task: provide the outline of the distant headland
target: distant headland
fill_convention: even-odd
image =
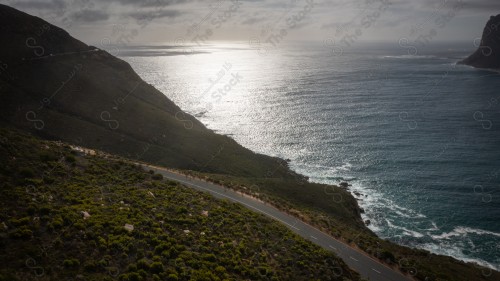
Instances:
[[[485,27],[483,31],[482,37],[477,50],[471,55],[458,63],[472,66],[477,68],[494,69],[500,69],[500,14],[495,16],[491,16]]]

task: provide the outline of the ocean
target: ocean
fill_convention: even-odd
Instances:
[[[454,64],[475,50],[472,44],[452,48],[455,44],[434,46],[415,54],[397,45],[370,45],[334,53],[322,44],[292,44],[260,49],[251,44],[220,42],[202,46],[129,46],[110,49],[111,53],[127,61],[145,81],[155,86],[184,110],[195,116],[212,130],[229,136],[253,151],[291,160],[291,169],[310,177],[310,181],[333,184],[347,181],[364,211],[363,220],[370,220],[369,228],[381,237],[402,244],[478,263],[500,271],[500,74]]]

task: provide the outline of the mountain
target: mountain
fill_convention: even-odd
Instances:
[[[4,5],[0,5],[0,36],[5,39],[0,46],[0,123],[26,130],[43,137],[98,149],[127,157],[174,168],[233,175],[262,177],[272,171],[275,176],[299,176],[289,170],[285,160],[258,154],[244,148],[229,137],[216,134],[207,128],[192,116],[184,112],[163,94],[141,79],[128,63],[113,56],[103,50],[87,45],[71,36],[65,31],[41,19]]]
[[[0,74],[0,126],[14,127],[49,140],[57,140],[122,156],[135,161],[141,161],[184,171],[188,170],[213,177],[220,176],[230,185],[260,193],[269,192],[275,203],[282,200],[322,210],[336,217],[339,222],[359,230],[368,231],[360,217],[360,210],[355,199],[345,189],[306,182],[306,178],[289,169],[287,161],[255,153],[243,147],[227,136],[219,135],[208,129],[192,116],[184,112],[164,95],[139,77],[128,63],[115,57],[104,51],[78,41],[63,30],[40,19],[4,5],[0,5],[0,37],[10,39],[0,46],[0,59],[2,66]],[[325,193],[327,189],[344,199],[339,202],[332,201]]]
[[[0,4],[0,36],[4,39],[0,47],[0,128],[0,141],[0,238],[0,261],[8,268],[20,267],[20,280],[31,280],[45,268],[49,274],[63,268],[75,269],[73,276],[80,281],[81,263],[86,255],[97,258],[97,263],[83,264],[83,270],[114,274],[117,266],[129,275],[120,280],[168,280],[153,274],[171,266],[159,255],[176,256],[173,266],[179,271],[201,250],[220,250],[221,242],[230,247],[233,241],[210,239],[201,245],[198,240],[192,241],[193,252],[174,246],[155,248],[160,241],[173,244],[179,233],[155,236],[165,223],[168,231],[177,226],[190,226],[195,218],[174,216],[209,200],[176,189],[171,182],[154,183],[155,178],[122,163],[107,161],[114,157],[99,159],[78,157],[61,142],[44,143],[28,140],[14,132],[13,127],[45,139],[57,140],[118,155],[134,162],[138,160],[177,169],[253,196],[304,221],[393,268],[422,280],[500,280],[500,273],[480,266],[396,244],[378,237],[363,224],[357,202],[349,192],[347,183],[342,187],[308,182],[305,177],[292,172],[285,160],[254,153],[238,144],[229,137],[216,134],[177,106],[160,92],[142,80],[128,64],[104,51],[76,40],[63,30],[41,19]],[[258,268],[242,255],[245,265],[236,267],[232,273],[241,275],[231,279],[238,280],[250,270],[265,280],[276,280],[262,262]],[[317,270],[302,262],[295,263],[299,258],[285,254],[287,265],[299,270],[289,272],[294,279],[305,266],[312,275]],[[228,254],[206,256],[210,265],[239,260]],[[132,237],[124,232],[123,225],[133,219],[146,232],[133,232]],[[233,228],[250,217],[246,215],[228,222],[220,215],[214,219]],[[74,212],[84,212],[99,214],[98,221],[80,221]],[[275,268],[282,266],[273,264],[283,256],[271,256],[267,250],[254,257],[266,259]],[[116,204],[111,206],[95,204],[95,199],[115,193],[119,197],[107,198]],[[263,230],[265,235],[258,238],[272,244],[277,240],[268,238],[281,232]],[[60,230],[75,222],[81,232],[67,232]],[[252,244],[238,248],[241,254],[248,248],[258,252],[259,245]],[[56,259],[47,259],[47,247],[57,252]],[[127,251],[132,251],[132,257],[141,257],[128,266]],[[65,276],[52,277],[47,275],[39,280],[63,280]],[[145,189],[160,195],[155,203]],[[132,205],[132,213],[119,213],[128,207],[119,204]],[[106,278],[101,276],[89,280],[114,280],[115,275]],[[11,276],[0,273],[0,280],[14,280]],[[223,208],[219,213],[234,213],[234,208]],[[162,214],[166,207],[174,215]],[[186,265],[194,267],[200,264],[196,261]],[[310,275],[308,279],[326,279]],[[190,280],[186,274],[178,279]],[[163,220],[157,220],[156,214],[162,215]],[[92,250],[103,251],[94,256]],[[209,277],[192,280],[213,280]],[[303,255],[304,246],[297,250]],[[251,276],[243,280],[257,280]],[[66,149],[56,149],[56,144]],[[213,268],[222,274],[224,270]]]
[[[500,69],[500,14],[495,16],[491,16],[484,29],[479,47],[474,53],[459,63],[469,65],[477,68],[494,69]]]

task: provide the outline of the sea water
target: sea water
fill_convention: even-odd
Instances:
[[[219,133],[228,135],[246,147],[257,152],[289,159],[294,170],[310,177],[310,181],[334,184],[346,181],[364,209],[363,219],[371,222],[369,226],[377,235],[395,242],[468,261],[472,261],[500,270],[500,77],[498,73],[455,64],[473,50],[473,46],[453,49],[454,44],[440,46],[421,54],[409,53],[395,44],[387,46],[376,45],[334,53],[320,44],[280,46],[264,49],[243,43],[215,43],[202,46],[144,46],[115,48],[114,53],[130,63],[145,81],[152,84],[183,109],[195,116],[209,128]]]

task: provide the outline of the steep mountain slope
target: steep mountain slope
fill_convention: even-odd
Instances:
[[[207,129],[197,120],[184,112],[160,92],[142,80],[127,63],[102,50],[87,45],[73,38],[65,31],[42,20],[4,5],[0,5],[0,38],[9,38],[0,45],[0,122],[18,127],[48,138],[79,144],[162,165],[183,169],[247,176],[263,176],[272,170],[276,176],[287,176],[291,174],[285,161],[251,152],[225,136],[218,135]]]
[[[7,45],[0,45],[0,49],[9,49],[9,57],[3,58],[4,52],[0,52],[0,61],[6,62],[0,75],[0,125],[13,126],[45,138],[59,140],[105,151],[132,159],[179,169],[249,179],[274,180],[276,201],[282,199],[289,200],[326,211],[344,223],[357,229],[367,230],[363,225],[356,200],[344,189],[308,183],[304,177],[289,170],[286,161],[254,153],[244,148],[228,137],[215,134],[191,116],[183,112],[160,92],[143,81],[131,68],[128,63],[114,57],[104,51],[89,47],[71,37],[64,31],[42,20],[0,4],[0,31],[3,38],[12,38]],[[340,202],[331,200],[325,193],[326,188],[344,199]],[[32,47],[30,38],[36,40],[37,50]],[[267,184],[262,187],[262,192],[272,186]],[[73,47],[79,51],[68,53]],[[256,184],[248,184],[249,188]]]
[[[66,144],[40,140],[26,134],[0,128],[0,248],[0,280],[123,280],[359,280],[359,276],[353,272],[336,256],[294,234],[283,225],[248,210],[239,205],[216,199],[206,194],[170,181],[162,181],[160,175],[144,171],[141,167],[102,155],[83,155]]]
[[[500,14],[496,16],[491,16],[484,29],[481,40],[480,45],[476,51],[471,55],[459,63],[473,66],[478,68],[495,69],[500,69]]]

